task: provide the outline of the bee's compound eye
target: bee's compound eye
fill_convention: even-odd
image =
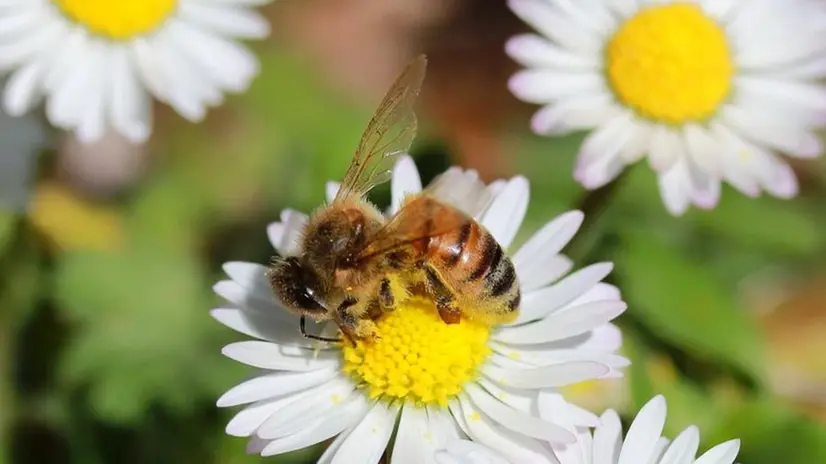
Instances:
[[[325,311],[325,309],[317,299],[313,288],[318,280],[294,257],[290,257],[279,262],[271,276],[271,284],[284,304],[289,307],[298,310],[309,312]]]

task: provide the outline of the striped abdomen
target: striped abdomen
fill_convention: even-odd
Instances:
[[[424,259],[426,276],[431,281],[438,277],[454,295],[456,308],[465,315],[492,323],[500,323],[512,321],[517,315],[520,302],[520,290],[514,266],[494,237],[477,222],[456,209],[442,204],[434,213],[434,227],[438,228],[440,223],[447,221],[455,221],[456,226],[449,232],[431,237],[428,241]]]

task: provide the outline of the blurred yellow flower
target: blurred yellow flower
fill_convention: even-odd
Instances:
[[[82,249],[89,249],[111,251],[122,247],[124,240],[124,229],[123,218],[118,210],[110,207],[90,202],[78,196],[68,188],[54,182],[45,182],[36,187],[30,207],[29,218],[36,229],[47,238],[50,243],[63,251]]]

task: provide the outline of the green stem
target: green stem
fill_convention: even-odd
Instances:
[[[568,255],[577,262],[585,261],[599,241],[601,232],[595,227],[599,219],[611,204],[621,185],[628,176],[629,170],[625,169],[615,180],[604,186],[594,190],[585,192],[577,203],[577,209],[583,212],[585,217],[579,233],[575,235],[568,246]]]

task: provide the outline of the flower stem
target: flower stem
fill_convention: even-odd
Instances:
[[[628,176],[630,170],[626,169],[613,181],[597,189],[585,192],[580,198],[576,208],[584,213],[584,220],[579,233],[575,235],[568,246],[568,255],[577,262],[585,261],[599,241],[601,234],[596,226],[598,220],[611,204],[621,185]]]

